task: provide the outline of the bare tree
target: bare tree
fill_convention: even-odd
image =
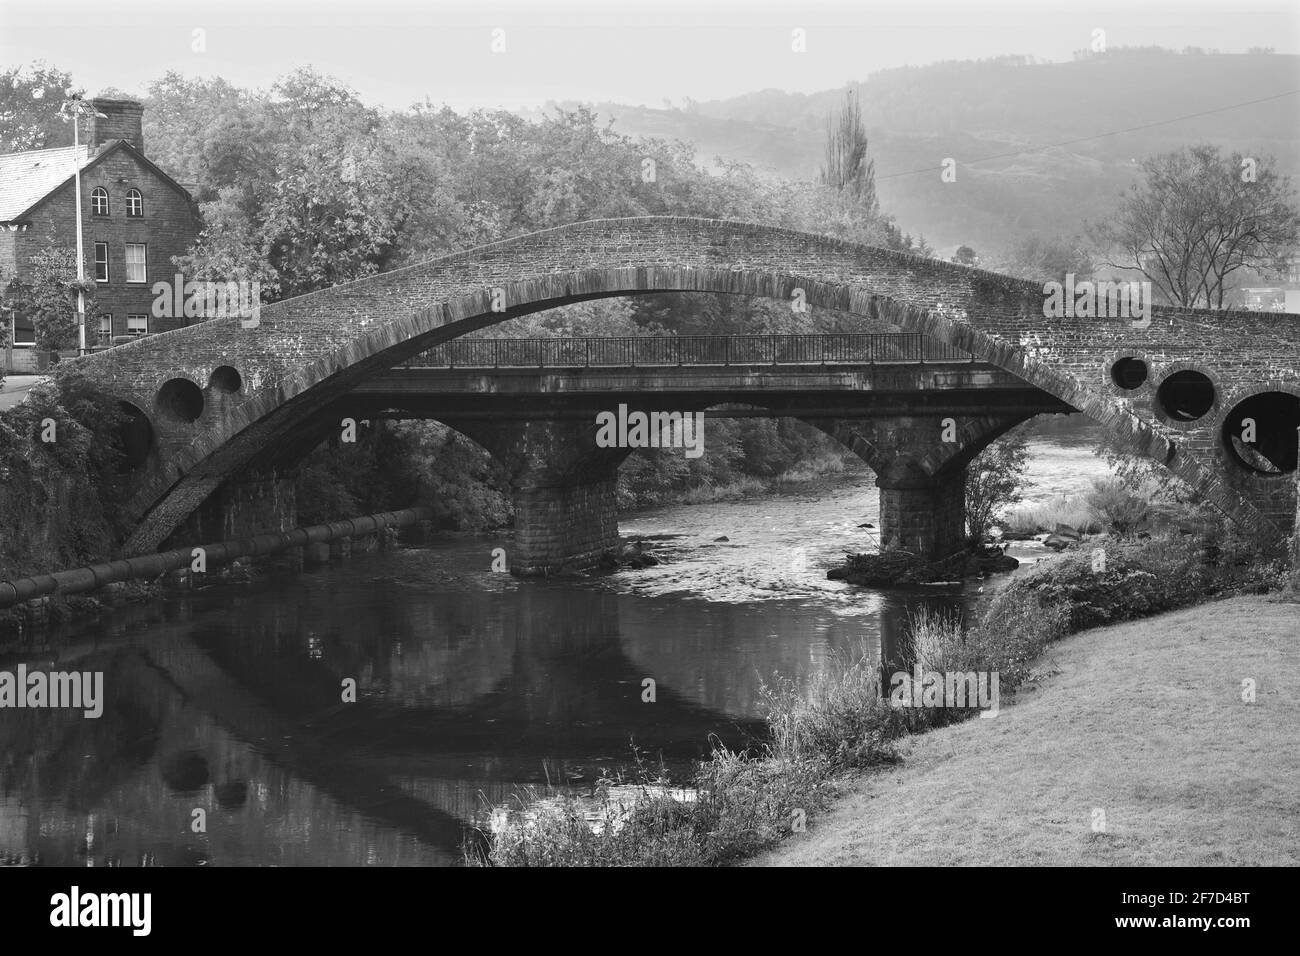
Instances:
[[[1110,221],[1094,226],[1091,231],[1117,261],[1105,261],[1110,266],[1142,273],[1168,302],[1183,307],[1222,308],[1233,274],[1245,268],[1266,273],[1279,269],[1284,258],[1300,240],[1300,212],[1295,208],[1289,177],[1277,175],[1272,158],[1256,159],[1237,154],[1225,158],[1214,145],[1199,145],[1152,157],[1141,163],[1147,181],[1123,197],[1119,210]]]

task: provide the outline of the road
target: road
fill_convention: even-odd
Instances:
[[[45,376],[29,375],[7,375],[0,385],[0,411],[7,410],[22,401],[31,386],[42,380]]]

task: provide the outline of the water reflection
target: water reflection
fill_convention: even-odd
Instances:
[[[909,611],[920,604],[958,610],[968,603],[957,588],[939,588],[886,596],[824,579],[825,568],[867,543],[858,525],[873,520],[875,490],[864,484],[823,494],[653,511],[624,520],[625,532],[655,540],[673,559],[656,568],[596,580],[522,581],[490,572],[491,550],[510,541],[484,537],[367,556],[293,577],[193,592],[62,630],[0,658],[0,670],[17,666],[104,671],[105,710],[97,721],[70,710],[0,710],[0,861],[72,865],[446,865],[460,863],[463,835],[524,785],[566,784],[581,788],[632,763],[632,746],[681,780],[714,733],[733,746],[745,745],[760,729],[764,688],[778,673],[803,687],[842,656],[895,648]],[[355,679],[358,702],[343,703],[342,686]],[[655,702],[641,699],[645,679],[655,680]]]

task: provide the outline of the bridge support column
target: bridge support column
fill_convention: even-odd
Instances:
[[[962,547],[965,539],[965,469],[939,476],[896,478],[878,477],[876,483],[880,490],[881,543],[884,549],[902,549],[929,558],[944,558]]]
[[[965,471],[977,455],[993,441],[1033,414],[1024,413],[973,416],[907,415],[855,420],[808,419],[809,423],[835,438],[867,462],[875,473],[880,496],[881,548],[907,550],[928,559],[945,558],[965,545]]]
[[[617,468],[630,450],[597,448],[595,441],[596,429],[594,413],[590,420],[530,421],[444,421],[488,449],[510,474],[515,510],[516,545],[507,553],[511,573],[521,576],[543,576],[564,569],[587,568],[599,563],[602,552],[619,544],[616,501]]]
[[[512,573],[525,576],[544,575],[565,566],[584,567],[597,563],[602,552],[618,544],[616,493],[616,474],[609,477],[585,483],[514,488],[516,544],[510,563]]]
[[[236,476],[227,480],[160,546],[159,550],[236,539],[261,533],[289,531],[298,526],[298,516],[295,475],[273,469]]]

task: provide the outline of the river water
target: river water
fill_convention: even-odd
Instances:
[[[824,578],[845,552],[871,549],[878,497],[868,474],[818,488],[744,501],[661,508],[621,517],[624,536],[646,540],[666,561],[657,567],[596,578],[521,581],[490,570],[494,547],[510,548],[509,536],[450,537],[439,543],[370,554],[296,575],[217,585],[53,631],[38,644],[0,656],[0,670],[31,668],[104,672],[104,713],[94,720],[72,710],[0,710],[0,861],[64,865],[457,865],[466,826],[486,827],[493,807],[518,806],[523,787],[589,790],[598,778],[632,774],[637,763],[681,781],[715,736],[730,746],[743,746],[760,731],[764,687],[779,677],[801,687],[841,656],[869,653],[897,635],[917,605],[969,610],[975,585],[872,591]],[[1032,444],[1027,501],[1083,490],[1106,466],[1090,454],[1091,431]],[[357,703],[341,702],[343,681],[356,680]],[[1011,552],[1031,561],[1042,552],[1030,543]],[[646,679],[654,681],[655,701],[642,701]]]

